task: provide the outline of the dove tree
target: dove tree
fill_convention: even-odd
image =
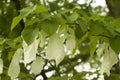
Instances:
[[[120,53],[119,55],[120,49],[120,7],[119,9],[120,1],[118,0],[105,0],[105,6],[97,5],[99,6],[94,6],[96,0],[0,0],[0,79],[3,80],[39,80],[39,76],[43,80],[96,80],[100,79],[109,80],[115,79],[116,80],[120,79]]]

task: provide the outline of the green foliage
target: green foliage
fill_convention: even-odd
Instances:
[[[88,76],[92,80],[97,80],[102,74],[105,79],[112,80],[113,78],[117,80],[120,78],[119,74],[120,74],[119,58],[118,58],[120,50],[120,17],[120,12],[119,8],[120,2],[116,0],[115,1],[111,0],[105,0],[109,8],[99,6],[98,7],[94,7],[91,5],[95,2],[92,0],[89,1],[85,0],[85,4],[80,3],[76,0],[72,0],[70,3],[70,0],[51,0],[53,1],[45,0],[30,0],[26,1],[16,0],[1,0],[0,3],[0,61],[0,80],[11,80],[15,79],[26,80],[35,80],[38,75],[42,76],[46,80],[87,80]],[[53,73],[50,77],[46,74],[53,71]],[[92,74],[97,74],[97,77],[92,78]],[[109,12],[105,11],[109,9]],[[86,69],[86,64],[88,69],[90,70]],[[105,15],[102,14],[105,13]]]

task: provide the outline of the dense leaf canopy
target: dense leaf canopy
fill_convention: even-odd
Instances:
[[[41,76],[43,80],[114,80],[120,80],[120,65],[119,61],[120,43],[120,7],[119,9],[120,1],[118,0],[105,0],[106,6],[92,6],[95,4],[95,0],[0,0],[0,80],[12,80],[16,79],[21,80],[35,80]]]

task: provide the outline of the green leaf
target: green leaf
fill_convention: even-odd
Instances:
[[[46,52],[46,58],[50,60],[55,60],[56,61],[56,65],[58,65],[64,58],[65,54],[63,44],[58,35],[59,34],[54,34],[50,37],[49,41]]]
[[[120,37],[117,37],[117,36],[113,38],[110,38],[110,45],[113,50],[117,53],[119,53],[120,51],[120,44],[119,40],[120,42]]]
[[[96,49],[97,39],[97,37],[91,36],[90,41],[91,41],[90,48],[90,52],[91,58],[93,56]]]
[[[40,73],[43,68],[44,64],[44,60],[42,58],[38,57],[37,56],[35,61],[33,61],[33,63],[31,65],[31,69],[32,73],[34,73],[36,75]]]
[[[62,16],[61,14],[57,14],[56,17],[55,17],[58,22],[58,23],[62,25],[66,23],[66,21]]]
[[[104,53],[103,58],[102,65],[100,73],[102,74],[105,73],[109,76],[110,75],[110,71],[113,65],[115,65],[118,61],[118,59],[116,53],[112,50],[110,46],[108,46],[105,50],[105,55]]]
[[[68,80],[68,77],[66,76],[62,76],[64,77],[52,77],[49,79],[47,80]]]
[[[43,5],[37,5],[36,8],[32,13],[32,14],[36,13],[34,14],[38,14],[42,12],[46,12],[47,10],[45,6]]]
[[[75,19],[76,21],[79,16],[77,13],[73,13],[72,15],[67,18],[68,22],[70,22],[70,23],[75,21]]]
[[[20,69],[19,62],[22,55],[23,51],[20,47],[19,50],[18,48],[14,55],[11,62],[8,70],[8,74],[11,78],[12,80],[18,77],[19,73],[20,73]]]
[[[29,45],[33,42],[35,38],[38,34],[39,29],[38,26],[34,25],[36,26],[32,25],[27,27],[23,30],[22,34],[23,38],[28,45]]]
[[[114,26],[114,29],[118,32],[120,32],[120,18],[118,18],[114,20],[112,26]]]
[[[13,18],[13,20],[11,26],[11,32],[15,27],[19,22],[20,22],[23,17],[20,15],[18,16]]]
[[[88,32],[87,32],[78,40],[78,44],[82,43],[88,36]]]
[[[77,39],[75,48],[73,50],[72,54],[74,54],[80,43],[81,44],[85,39],[86,41],[86,39],[88,36],[88,32],[87,32],[79,39]]]
[[[36,55],[38,47],[39,41],[39,39],[34,39],[34,41],[29,45],[28,46],[24,40],[23,41],[24,56],[24,63],[26,66],[26,64],[31,62],[32,61],[36,59]]]
[[[39,14],[39,18],[42,22],[43,21],[47,19],[50,18],[51,15],[47,12],[43,12]]]
[[[87,32],[88,31],[88,27],[86,22],[85,21],[81,19],[79,22],[79,25],[83,33]]]
[[[100,15],[96,14],[93,15],[89,18],[94,21],[100,20],[101,19]]]
[[[16,26],[24,17],[28,16],[31,12],[35,10],[36,6],[32,7],[23,8],[20,12],[20,15],[14,18],[11,25],[11,30],[13,30]]]
[[[20,14],[23,18],[27,16],[31,13],[36,9],[36,4],[35,6],[30,6],[32,7],[23,8],[21,11],[20,9]]]
[[[57,30],[59,26],[59,24],[54,20],[46,20],[42,22],[41,25],[42,29],[47,33],[50,35],[54,34]]]
[[[25,22],[25,26],[29,26],[34,24],[35,23],[40,22],[40,19],[38,18],[33,18]]]
[[[80,26],[76,26],[75,33],[76,38],[79,39],[84,35],[84,34]]]
[[[85,71],[79,73],[75,73],[72,77],[72,80],[85,80],[84,77],[87,73],[88,72],[83,72]]]
[[[106,29],[107,28],[102,27],[104,26],[103,23],[99,22],[93,22],[90,29],[89,35],[102,35],[100,34],[105,35],[109,34],[108,33]]]
[[[3,72],[3,61],[4,60],[0,59],[0,74],[4,73]]]

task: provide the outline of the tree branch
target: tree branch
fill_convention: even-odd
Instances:
[[[109,10],[109,14],[114,17],[115,17],[115,15],[111,4],[109,0],[105,0],[108,8]]]

